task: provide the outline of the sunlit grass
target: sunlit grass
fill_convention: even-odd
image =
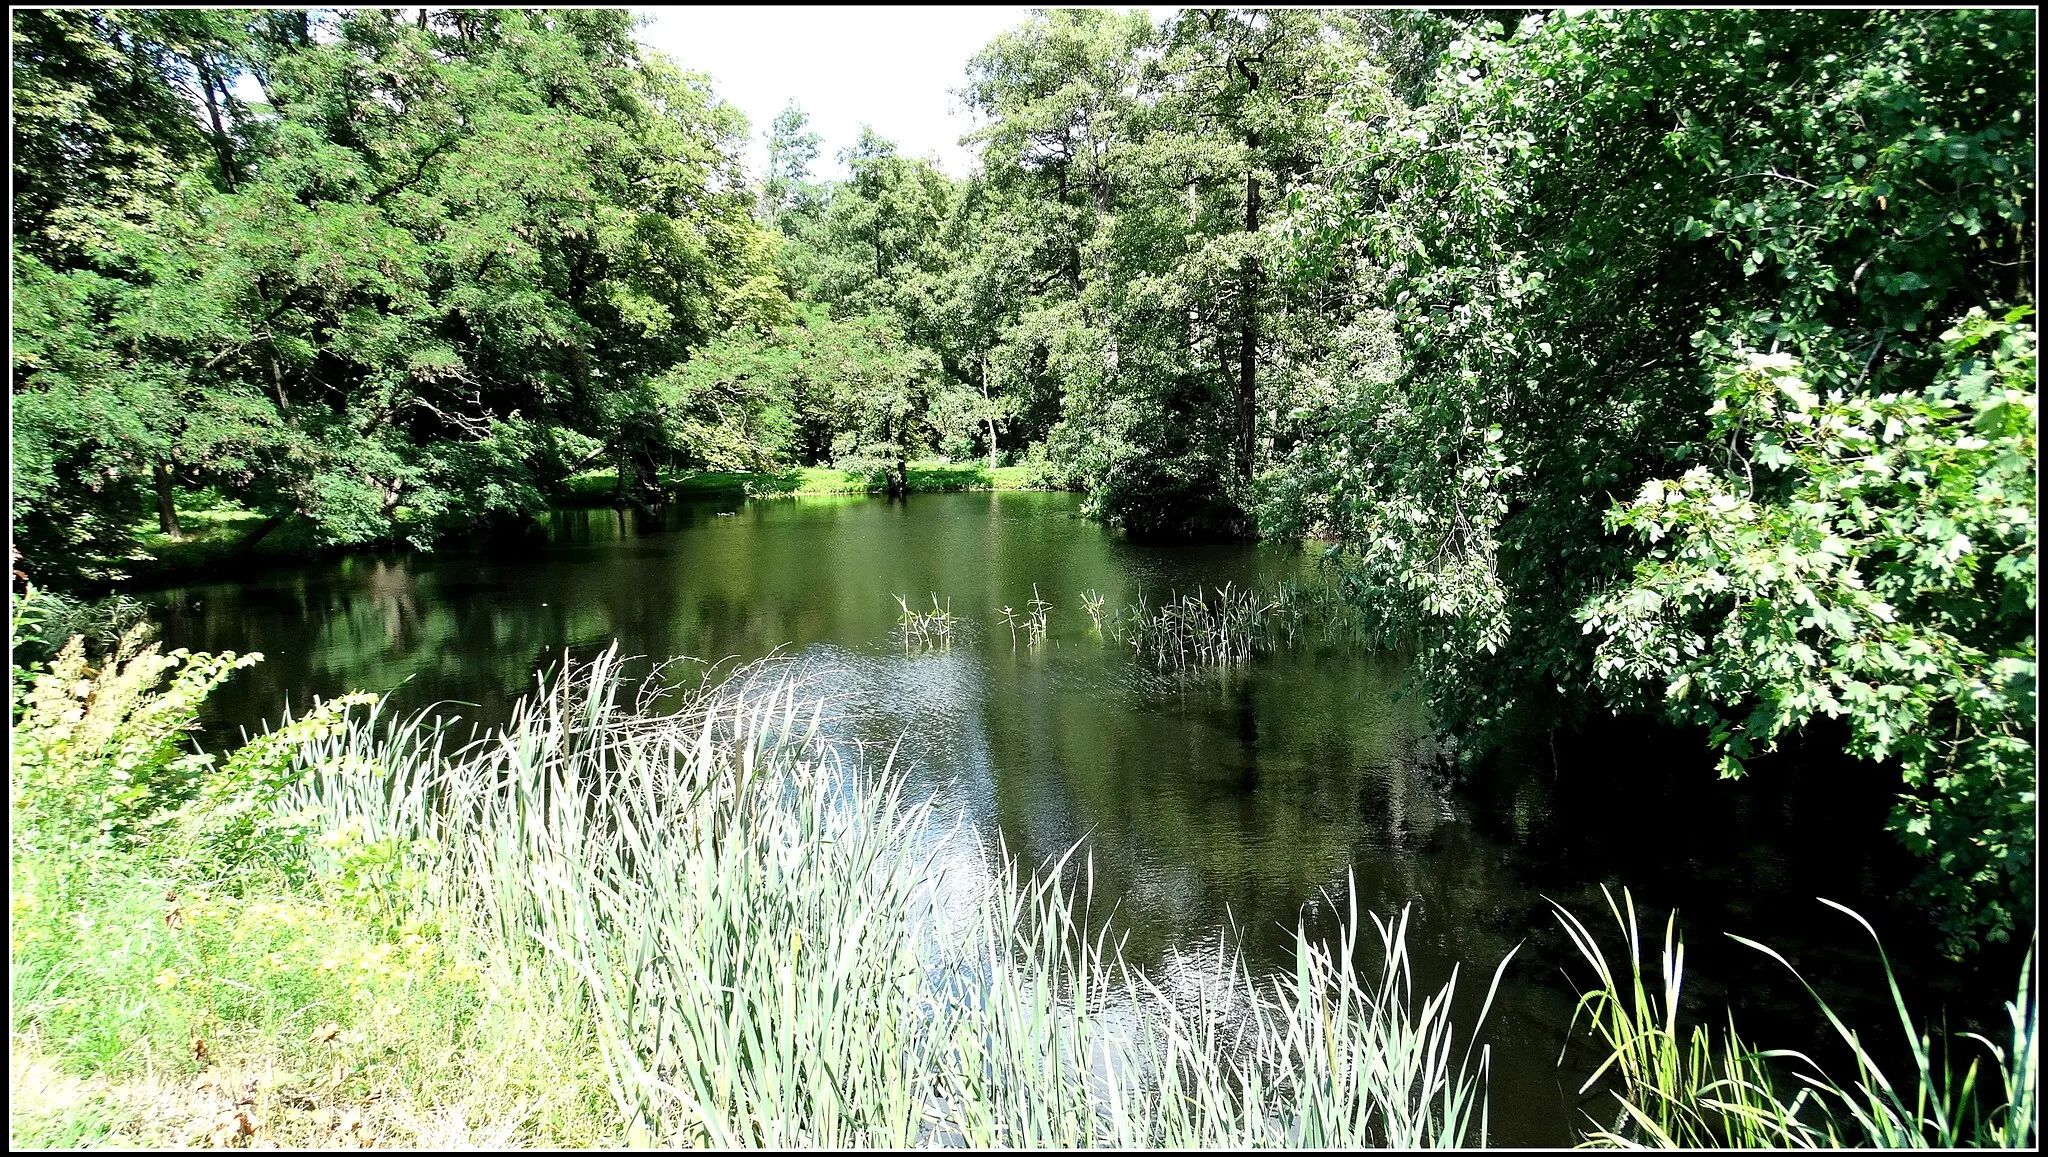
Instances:
[[[1384,967],[1362,977],[1349,964],[1363,923],[1354,909],[1334,947],[1298,935],[1294,975],[1257,982],[1234,955],[1211,962],[1217,990],[1190,1006],[1129,965],[1106,923],[1089,935],[1084,900],[1052,870],[1023,874],[1002,855],[976,859],[980,885],[960,894],[964,874],[928,804],[905,802],[896,769],[851,767],[820,734],[820,705],[765,668],[748,668],[663,715],[626,706],[610,653],[589,667],[548,680],[506,727],[453,750],[423,719],[356,726],[314,757],[317,766],[383,766],[386,778],[325,774],[303,802],[361,820],[369,837],[419,850],[421,893],[409,902],[463,915],[500,968],[545,959],[579,980],[627,1136],[666,1144],[859,1146],[964,1143],[980,1146],[1460,1144],[1485,1135],[1485,1052],[1450,1022],[1451,986],[1416,998],[1405,946],[1406,916],[1376,926]]]
[[[661,471],[656,478],[662,491],[677,498],[860,495],[883,492],[886,484],[881,473],[864,474],[827,466],[800,466],[777,472],[709,471]],[[930,459],[909,464],[906,482],[911,493],[1032,489],[1029,466],[999,466],[992,469],[983,464]],[[605,469],[586,471],[566,479],[558,489],[560,498],[581,502],[609,502],[616,491],[616,471]]]
[[[427,918],[388,928],[360,907],[277,880],[196,881],[149,861],[114,856],[93,867],[17,858],[11,877],[10,1031],[16,1071],[9,1137],[17,1145],[202,1146],[223,1123],[273,1143],[314,1146],[376,1137],[386,1144],[505,1143],[604,1143],[610,1114],[593,1042],[579,1043],[578,993],[534,966],[512,971],[490,967]]]
[[[1937,1050],[1931,1034],[1916,1028],[1880,943],[1879,954],[1894,1008],[1909,1042],[1914,1069],[1906,1082],[1893,1082],[1860,1038],[1777,951],[1739,936],[1733,939],[1776,960],[1813,997],[1827,1021],[1854,1057],[1856,1072],[1846,1083],[1824,1073],[1810,1057],[1787,1049],[1759,1050],[1742,1041],[1732,1021],[1718,1038],[1704,1026],[1680,1027],[1678,1009],[1684,979],[1685,949],[1676,932],[1676,913],[1667,920],[1655,983],[1646,982],[1642,936],[1632,898],[1625,889],[1619,905],[1609,893],[1608,903],[1629,953],[1623,970],[1611,966],[1592,931],[1561,906],[1557,917],[1598,982],[1582,996],[1577,1009],[1610,1053],[1580,1091],[1588,1092],[1611,1073],[1617,1113],[1611,1125],[1595,1125],[1588,1140],[1617,1146],[1675,1148],[2032,1147],[2037,1132],[2037,1015],[2031,983],[2032,952],[2022,966],[2016,996],[2006,1007],[2012,1032],[2002,1045],[1976,1034],[1957,1034],[1984,1050],[1958,1071],[1952,1048]],[[1840,904],[1822,901],[1853,919],[1876,940],[1869,922]],[[1995,1088],[1979,1088],[1980,1077],[1988,1077]]]

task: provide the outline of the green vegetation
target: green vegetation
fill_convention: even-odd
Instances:
[[[1090,513],[1135,534],[1316,540],[1378,641],[1418,656],[1437,723],[1477,756],[1516,710],[1572,723],[1602,709],[1657,710],[1706,727],[1729,775],[1816,719],[1840,719],[1927,873],[1920,885],[1953,952],[2022,935],[2033,914],[2035,499],[2033,23],[2020,11],[1447,13],[1295,10],[1039,11],[970,60],[960,96],[979,117],[980,170],[956,180],[869,130],[844,154],[845,180],[813,179],[820,140],[794,105],[769,125],[769,169],[751,184],[737,160],[748,126],[698,78],[638,46],[621,11],[324,10],[306,13],[87,9],[14,13],[14,528],[25,574],[55,588],[327,546],[409,540],[534,516],[549,502],[1077,486]]]
[[[1019,877],[1002,855],[987,887],[950,895],[929,807],[901,801],[899,776],[849,766],[817,733],[820,707],[765,669],[741,670],[660,715],[627,708],[614,655],[544,681],[505,728],[456,746],[443,720],[387,720],[367,695],[327,701],[220,760],[174,753],[206,691],[259,656],[159,655],[135,632],[91,675],[75,639],[34,682],[15,727],[11,778],[14,921],[11,1028],[43,1088],[76,1095],[16,1098],[10,1125],[16,1142],[427,1142],[810,1144],[1455,1144],[1484,1129],[1484,1051],[1456,1047],[1448,986],[1412,1004],[1404,921],[1380,925],[1382,974],[1354,973],[1355,909],[1334,947],[1298,936],[1299,974],[1259,983],[1234,959],[1217,960],[1220,989],[1189,1005],[1130,968],[1058,873]]]
[[[743,668],[695,690],[622,684],[615,652],[543,679],[506,726],[461,742],[445,718],[388,719],[372,695],[328,700],[220,758],[176,751],[206,693],[260,656],[162,654],[134,630],[94,670],[74,637],[48,668],[25,671],[10,758],[12,1139],[15,1144],[601,1144],[1074,1146],[1433,1145],[1485,1143],[1485,1045],[1458,1041],[1449,1014],[1456,981],[1415,999],[1405,920],[1374,921],[1380,971],[1357,973],[1360,913],[1349,908],[1333,945],[1296,930],[1294,973],[1259,981],[1227,954],[1197,969],[1208,988],[1191,996],[1131,967],[1057,862],[1032,875],[936,826],[930,805],[904,802],[898,773],[851,764],[820,734],[822,703],[770,667]],[[1581,1003],[1613,1052],[1624,1119],[1593,1142],[1758,1145],[1870,1142],[2030,1146],[2036,1007],[2023,969],[2009,1047],[1989,1044],[1996,1087],[1973,1066],[1957,1086],[1916,1037],[1917,1092],[1889,1084],[1846,1026],[1833,1019],[1860,1061],[1855,1084],[1797,1072],[1819,1095],[1782,1100],[1774,1055],[1696,1031],[1682,1050],[1676,1013],[1684,952],[1667,926],[1662,1003],[1644,989],[1633,906],[1629,909],[1630,979],[1615,974],[1583,924],[1559,914],[1600,981]]]
[[[1239,588],[1230,582],[1209,591],[1171,592],[1155,606],[1142,592],[1134,603],[1113,610],[1099,593],[1089,589],[1079,596],[1096,638],[1132,647],[1134,654],[1163,668],[1224,667],[1245,662],[1282,648],[1320,649],[1355,654],[1368,648],[1372,639],[1354,605],[1324,574],[1305,579],[1289,579],[1265,588]]]
[[[702,81],[639,49],[625,12],[27,10],[12,16],[17,210],[13,235],[14,529],[25,572],[49,586],[131,577],[164,558],[246,552],[289,525],[307,547],[403,541],[425,546],[447,532],[537,515],[561,481],[602,464],[624,479],[619,498],[658,499],[657,470],[769,472],[837,465],[901,494],[907,466],[972,419],[930,355],[887,316],[839,318],[788,297],[777,278],[777,235],[759,222],[737,158],[746,122]],[[186,502],[199,489],[245,519],[199,518]],[[237,78],[254,82],[260,103],[237,97]],[[188,521],[208,546],[186,548]]]
[[[717,471],[656,475],[656,486],[673,497],[759,497],[886,493],[888,482],[878,473],[864,473],[833,467],[809,466],[775,472]],[[958,491],[1039,489],[1028,466],[1001,466],[991,469],[980,464],[928,460],[909,463],[905,473],[909,493],[932,493]],[[565,479],[559,490],[565,503],[609,503],[618,495],[617,473],[594,469]]]
[[[303,750],[372,697],[354,695],[327,703],[220,760],[180,749],[207,692],[261,656],[161,654],[138,627],[88,665],[81,637],[63,645],[46,669],[16,668],[10,751],[11,1143],[18,1146],[291,1144],[601,1142],[609,1135],[589,1040],[576,1036],[575,994],[533,970],[499,974],[462,931],[397,901],[408,880],[392,849],[281,802],[304,775]],[[13,619],[15,650],[38,631],[35,597]]]
[[[1565,727],[1610,710],[1700,727],[1725,777],[1785,744],[1838,741],[1924,870],[1913,891],[1956,958],[2035,928],[2038,572],[2034,20],[2021,11],[1039,10],[969,61],[962,87],[980,168],[961,180],[868,130],[842,156],[843,181],[812,177],[820,140],[793,105],[769,129],[769,165],[757,180],[740,161],[750,126],[699,77],[638,44],[625,11],[26,9],[12,13],[11,525],[18,578],[69,593],[250,559],[446,536],[538,517],[551,504],[1079,488],[1085,511],[1130,535],[1315,543],[1324,573],[1271,594],[1234,588],[1117,610],[1083,605],[1103,637],[1167,667],[1228,666],[1299,639],[1414,655],[1435,724],[1476,758],[1527,716]],[[548,683],[498,749],[439,747],[424,720],[376,733],[341,699],[219,760],[183,751],[198,702],[247,657],[158,655],[122,600],[18,602],[51,642],[78,634],[107,654],[16,639],[16,1043],[66,1108],[15,1120],[19,1140],[472,1139],[911,1144],[1460,1140],[1473,1122],[1478,1071],[1448,1060],[1441,1003],[1399,1002],[1398,932],[1387,932],[1388,974],[1364,983],[1312,952],[1298,988],[1271,995],[1244,980],[1245,1020],[1190,1020],[1125,973],[1113,949],[1076,949],[1064,891],[1009,878],[963,931],[1021,963],[978,974],[974,1001],[914,979],[926,961],[898,911],[930,870],[896,844],[924,822],[885,786],[847,818],[821,802],[853,772],[830,769],[815,736],[787,731],[794,694],[706,690],[682,716],[629,720],[593,707],[609,675]],[[2012,1143],[2032,1105],[1972,1116],[1971,1096],[1936,1082],[1922,1050],[1920,1097],[1895,1096],[1874,1070],[1780,1101],[1778,1057],[1697,1035],[1681,1050],[1674,959],[1660,1021],[1601,968],[1608,1002],[1589,1007],[1620,1059],[1628,1110],[1610,1140]],[[256,1124],[235,1090],[149,1083],[213,1057],[217,1074],[265,1064]],[[605,833],[538,812],[573,775]],[[678,915],[710,913],[800,931],[784,949]],[[2032,1087],[2032,997],[2003,1073]],[[1013,637],[1046,638],[1050,603],[1003,609]],[[1092,992],[1132,1012],[1116,1033],[1064,996]],[[952,620],[904,608],[906,639],[950,640]],[[1359,1073],[1332,1059],[1337,1045],[1393,1065]],[[1080,1058],[1112,1065],[1107,1113]],[[1252,1059],[1232,1071],[1209,1046],[1228,1035]],[[856,1056],[826,1028],[860,1024]]]
[[[1270,474],[1269,532],[1319,534],[1388,635],[1420,656],[1440,723],[1481,739],[1516,706],[1568,721],[1600,707],[1652,707],[1709,727],[1727,774],[1815,719],[1842,718],[1853,754],[1874,760],[1871,790],[1899,798],[1894,828],[1928,866],[1922,884],[1953,951],[2026,934],[2033,920],[2036,408],[2032,303],[2033,24],[2003,12],[1828,13],[1617,11],[1526,19],[1511,33],[1463,37],[1418,100],[1406,101],[1372,70],[1355,71],[1338,97],[1323,181],[1304,191],[1294,250],[1299,275],[1339,287],[1354,323],[1323,364],[1338,388],[1289,459]]]
[[[951,610],[951,599],[942,607],[935,592],[930,594],[932,608],[929,612],[913,610],[904,598],[895,596],[901,612],[899,620],[906,651],[914,644],[924,648],[950,649],[958,619]]]
[[[1677,1019],[1684,974],[1684,948],[1676,933],[1676,914],[1667,922],[1659,967],[1660,992],[1645,985],[1642,940],[1632,897],[1624,890],[1622,906],[1607,898],[1628,948],[1627,974],[1615,972],[1589,928],[1561,906],[1556,913],[1575,947],[1592,968],[1599,984],[1583,995],[1577,1008],[1612,1052],[1579,1092],[1586,1093],[1611,1069],[1621,1086],[1612,1093],[1621,1110],[1612,1127],[1592,1132],[1590,1140],[1619,1146],[1700,1149],[1761,1148],[2030,1148],[2037,1134],[2038,1028],[2031,950],[2021,967],[2016,998],[2006,1005],[2012,1034],[2003,1045],[1972,1033],[1958,1036],[1978,1043],[1988,1055],[1973,1057],[1958,1079],[1953,1055],[1934,1056],[1930,1035],[1916,1030],[1880,944],[1880,959],[1899,1019],[1910,1042],[1914,1081],[1909,1085],[1890,1080],[1862,1041],[1779,953],[1754,941],[1735,939],[1783,964],[1815,1000],[1856,1061],[1856,1080],[1844,1086],[1800,1054],[1783,1050],[1759,1051],[1743,1043],[1732,1023],[1718,1040],[1702,1025],[1683,1033]],[[1853,911],[1823,900],[1852,918],[1876,939],[1867,922]],[[1797,1061],[1788,1082],[1779,1062]],[[1980,1091],[1980,1075],[1997,1085]]]

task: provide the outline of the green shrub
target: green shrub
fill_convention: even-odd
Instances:
[[[164,656],[141,625],[130,629],[96,670],[86,662],[82,638],[74,636],[57,654],[46,671],[33,675],[11,733],[10,805],[12,815],[30,837],[52,852],[88,843],[104,848],[141,840],[144,829],[162,820],[178,789],[210,764],[210,757],[180,747],[196,727],[199,705],[229,674],[260,661],[261,655],[193,654],[181,649]]]

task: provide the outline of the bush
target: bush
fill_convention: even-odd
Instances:
[[[212,761],[204,754],[180,751],[180,742],[196,728],[199,705],[229,674],[260,661],[261,655],[193,655],[181,649],[164,656],[141,625],[130,629],[97,670],[86,663],[82,637],[73,636],[44,672],[34,675],[11,733],[10,803],[13,816],[43,852],[75,852],[88,843],[100,848],[132,845],[164,817],[166,803]],[[168,674],[169,686],[157,687]]]

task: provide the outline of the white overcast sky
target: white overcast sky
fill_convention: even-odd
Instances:
[[[804,109],[823,140],[813,177],[844,176],[835,154],[856,141],[863,122],[911,156],[932,156],[947,174],[965,177],[975,163],[957,139],[976,125],[952,92],[964,85],[967,60],[998,33],[1025,20],[1030,10],[1024,7],[705,7],[634,9],[650,19],[638,32],[639,39],[691,70],[709,74],[715,92],[744,111],[754,135],[746,158],[750,175],[758,178],[765,162],[766,135],[774,117],[792,98]]]

